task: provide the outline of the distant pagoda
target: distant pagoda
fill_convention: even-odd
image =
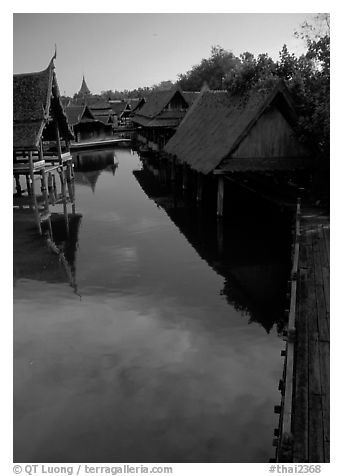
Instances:
[[[91,94],[89,89],[86,83],[84,75],[83,76],[81,87],[78,93],[78,96],[81,97],[86,96]]]

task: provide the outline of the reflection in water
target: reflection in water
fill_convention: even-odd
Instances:
[[[37,234],[37,229],[31,224],[32,220],[28,220],[21,216],[19,212],[14,215],[13,234],[13,263],[14,287],[21,280],[34,280],[52,283],[64,283],[69,282],[76,290],[76,256],[78,241],[78,236],[82,215],[76,213],[69,215],[69,231],[68,236],[66,231],[64,214],[60,213],[51,213],[51,220],[53,240],[58,250],[59,255],[52,252],[44,238]]]
[[[80,184],[90,186],[93,192],[95,192],[96,183],[102,171],[106,170],[110,172],[114,175],[118,165],[118,159],[114,150],[112,149],[102,149],[104,150],[84,151],[75,153],[73,159],[75,175],[75,181]]]
[[[133,170],[134,175],[144,191],[158,206],[163,208],[171,219],[199,254],[217,273],[225,278],[224,286],[220,293],[225,296],[229,304],[233,305],[236,309],[249,316],[250,320],[260,322],[268,333],[276,322],[280,331],[282,331],[287,279],[289,268],[288,253],[279,252],[283,249],[287,251],[290,245],[289,217],[268,213],[267,220],[265,207],[262,214],[254,209],[244,213],[236,208],[234,216],[230,215],[223,219],[218,220],[212,210],[208,210],[205,203],[198,205],[177,190],[164,180],[160,170],[145,158],[143,170]]]
[[[176,197],[172,195],[148,172],[139,172],[141,163],[137,155],[128,150],[116,149],[119,165],[112,175],[113,152],[105,151],[74,157],[76,176],[96,171],[96,193],[76,180],[77,209],[83,217],[68,257],[77,270],[78,296],[66,283],[54,278],[54,270],[48,265],[44,274],[17,274],[14,296],[14,461],[22,462],[267,462],[272,453],[271,437],[278,420],[272,408],[279,399],[277,384],[281,371],[280,349],[282,345],[273,323],[278,321],[278,294],[283,277],[276,273],[276,263],[283,267],[283,259],[278,255],[289,255],[282,239],[275,248],[268,233],[278,236],[267,218],[263,227],[258,221],[232,219],[220,230],[211,216]],[[250,325],[242,318],[241,309],[254,321]],[[18,270],[26,260],[24,253],[16,264]]]

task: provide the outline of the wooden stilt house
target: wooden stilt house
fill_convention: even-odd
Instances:
[[[149,149],[157,152],[162,150],[167,141],[172,137],[181,121],[185,115],[190,103],[185,98],[181,90],[177,89],[162,91],[155,91],[150,94],[142,108],[133,116],[132,121],[138,128],[138,133],[137,140],[146,145]]]
[[[56,77],[53,58],[45,70],[33,73],[17,74],[13,76],[13,171],[16,184],[16,198],[23,204],[24,192],[28,194],[27,199],[34,210],[38,228],[41,233],[41,222],[50,219],[48,191],[54,182],[55,173],[60,176],[62,200],[66,208],[67,195],[66,184],[71,191],[71,183],[73,178],[72,159],[69,149],[70,140],[74,138],[70,128],[60,99],[60,95]],[[43,207],[38,202],[37,178],[41,178],[41,188],[43,199]],[[25,191],[22,185],[21,176],[26,178]]]
[[[109,102],[112,109],[112,112],[115,116],[117,120],[117,127],[121,128],[122,127],[126,127],[130,125],[131,125],[131,121],[130,117],[131,113],[131,107],[128,101],[122,100],[114,100]]]
[[[111,136],[112,132],[112,127],[111,123],[108,123],[108,118],[106,115],[103,121],[97,118],[89,107],[85,105],[74,105],[64,108],[70,125],[73,129],[74,135],[77,142],[94,139],[95,138],[103,138]]]
[[[217,215],[223,214],[224,177],[228,178],[236,173],[290,171],[311,167],[313,162],[310,151],[298,139],[295,132],[297,117],[288,89],[283,82],[279,80],[271,90],[255,90],[243,96],[230,94],[225,91],[211,91],[205,87],[194,102],[174,135],[166,145],[164,151],[184,165],[185,169],[189,168],[198,173],[199,185],[199,198],[201,194],[202,176],[213,174],[218,175],[218,202]]]

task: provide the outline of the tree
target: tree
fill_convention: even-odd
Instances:
[[[195,91],[199,91],[205,82],[212,89],[223,89],[224,83],[224,79],[229,72],[233,69],[235,65],[239,60],[234,56],[232,52],[224,50],[221,46],[217,45],[218,46],[212,46],[211,51],[211,55],[208,59],[204,59],[197,65],[193,66],[193,68],[184,74],[178,74],[178,84],[182,90]]]

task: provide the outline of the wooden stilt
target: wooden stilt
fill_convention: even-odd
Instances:
[[[66,174],[67,180],[67,184],[69,196],[72,206],[72,213],[75,214],[75,187],[74,180],[72,176],[72,165],[70,161],[67,166]]]
[[[42,234],[41,223],[39,211],[37,201],[35,189],[34,171],[33,170],[34,166],[33,165],[33,160],[32,153],[30,150],[29,154],[29,158],[30,176],[32,188],[31,187],[32,193],[32,199],[35,217],[37,225],[38,230],[40,235]]]
[[[55,198],[56,196],[57,189],[56,184],[56,178],[54,174],[52,174],[52,184],[54,192]]]
[[[56,200],[54,187],[53,186],[53,174],[50,172],[49,171],[48,178],[48,192],[50,201],[52,205],[54,205]]]
[[[57,146],[57,151],[60,165],[62,165],[62,153],[60,136],[58,124],[57,119],[55,122],[56,144]]]
[[[61,187],[62,198],[63,202],[63,206],[65,222],[67,236],[69,236],[69,223],[67,207],[66,187],[65,183],[65,179],[63,169],[61,166],[58,170],[58,172],[60,177]]]
[[[200,202],[202,200],[203,188],[203,175],[200,173],[198,173],[197,176],[197,194],[196,198],[197,202]]]
[[[224,192],[224,177],[221,175],[218,176],[217,196],[217,215],[218,217],[222,217],[223,216],[223,212]]]
[[[21,195],[22,193],[22,191],[20,183],[20,178],[18,174],[15,174],[14,176],[16,185],[16,189],[17,195]]]
[[[30,176],[26,174],[25,176],[26,180],[27,191],[28,195],[31,195],[31,183]]]
[[[41,172],[41,190],[43,195],[45,206],[45,212],[48,213],[49,213],[49,199],[47,189],[47,182],[46,173],[45,169],[42,169]]]

